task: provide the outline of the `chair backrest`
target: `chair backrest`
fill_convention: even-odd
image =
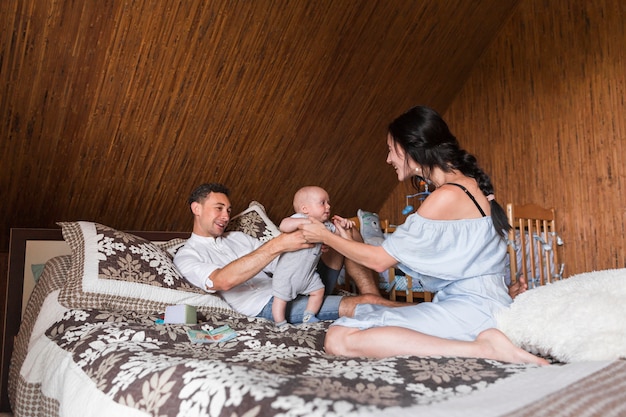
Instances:
[[[527,278],[529,288],[543,285],[562,278],[563,265],[559,263],[559,257],[558,248],[562,243],[557,233],[556,223],[556,212],[554,208],[544,208],[534,204],[519,205],[508,203],[507,208],[507,215],[509,223],[512,227],[508,236],[508,249],[510,265],[511,282],[515,282],[521,274]]]

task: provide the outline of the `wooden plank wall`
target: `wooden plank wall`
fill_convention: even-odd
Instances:
[[[626,267],[626,165],[623,161],[626,150],[626,3],[621,0],[562,0],[556,1],[524,0],[483,57],[445,115],[452,130],[469,151],[475,154],[494,181],[498,202],[533,203],[556,208],[564,243],[562,257],[566,264],[565,275],[595,270]],[[382,215],[400,220],[407,184],[400,184],[381,210]]]
[[[72,1],[4,0],[0,2],[0,189],[5,204],[0,205],[0,251],[7,249],[9,227],[50,227],[62,220],[91,220],[128,230],[187,230],[192,223],[185,201],[192,188],[205,181],[221,181],[232,187],[234,212],[243,210],[252,199],[265,204],[274,220],[291,214],[293,193],[303,185],[318,184],[329,189],[335,211],[348,216],[360,208],[379,208],[395,185],[393,173],[384,169],[385,145],[384,127],[393,114],[418,101],[445,109],[461,87],[475,63],[519,0],[446,1],[366,0],[187,0],[183,1],[125,0]]]
[[[403,183],[387,198],[397,184],[392,170],[384,166],[384,128],[392,117],[413,104],[429,104],[443,112],[460,140],[479,158],[496,183],[499,201],[532,202],[556,206],[561,220],[567,273],[624,266],[624,165],[624,44],[624,2],[619,0],[523,1],[440,2],[370,1],[266,2],[192,1],[175,3],[150,1],[50,2],[7,0],[0,3],[1,28],[0,49],[0,194],[0,251],[7,251],[9,226],[52,227],[57,220],[89,219],[128,229],[186,230],[190,222],[183,201],[193,185],[210,178],[232,185],[236,212],[254,198],[266,204],[274,220],[290,213],[290,198],[275,199],[308,182],[328,187],[337,213],[350,214],[358,208],[377,210],[399,223],[409,188]]]

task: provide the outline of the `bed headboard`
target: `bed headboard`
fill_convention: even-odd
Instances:
[[[70,249],[63,239],[61,229],[33,228],[11,228],[10,235],[7,288],[5,296],[5,309],[2,322],[2,343],[0,377],[0,412],[5,412],[10,410],[8,398],[8,384],[9,366],[13,348],[14,339],[18,332],[24,309],[35,284],[35,280],[31,266],[44,264],[48,260],[54,257],[70,253]],[[129,231],[133,234],[155,242],[166,241],[175,238],[189,238],[190,232],[140,231]]]

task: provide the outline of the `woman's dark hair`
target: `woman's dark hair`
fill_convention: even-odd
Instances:
[[[190,195],[187,201],[190,206],[193,202],[197,202],[201,203],[211,192],[224,194],[229,197],[229,189],[225,185],[218,183],[204,183],[195,188]]]
[[[410,109],[390,123],[388,130],[395,145],[401,147],[407,155],[422,167],[422,177],[412,177],[413,184],[417,185],[422,179],[428,182],[430,174],[436,166],[446,172],[457,170],[467,176],[476,180],[485,197],[495,193],[489,176],[478,166],[476,158],[460,147],[458,140],[450,131],[447,124],[435,110],[425,106],[417,106]],[[505,211],[493,198],[490,202],[492,220],[497,231],[503,235],[511,229]]]

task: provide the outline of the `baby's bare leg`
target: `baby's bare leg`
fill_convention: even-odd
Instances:
[[[285,316],[287,301],[277,298],[279,297],[274,297],[272,304],[272,312],[273,318],[276,323],[281,323],[286,321]]]
[[[315,314],[317,314],[319,311],[323,302],[324,292],[324,288],[314,291],[309,294],[307,304],[306,311]]]

